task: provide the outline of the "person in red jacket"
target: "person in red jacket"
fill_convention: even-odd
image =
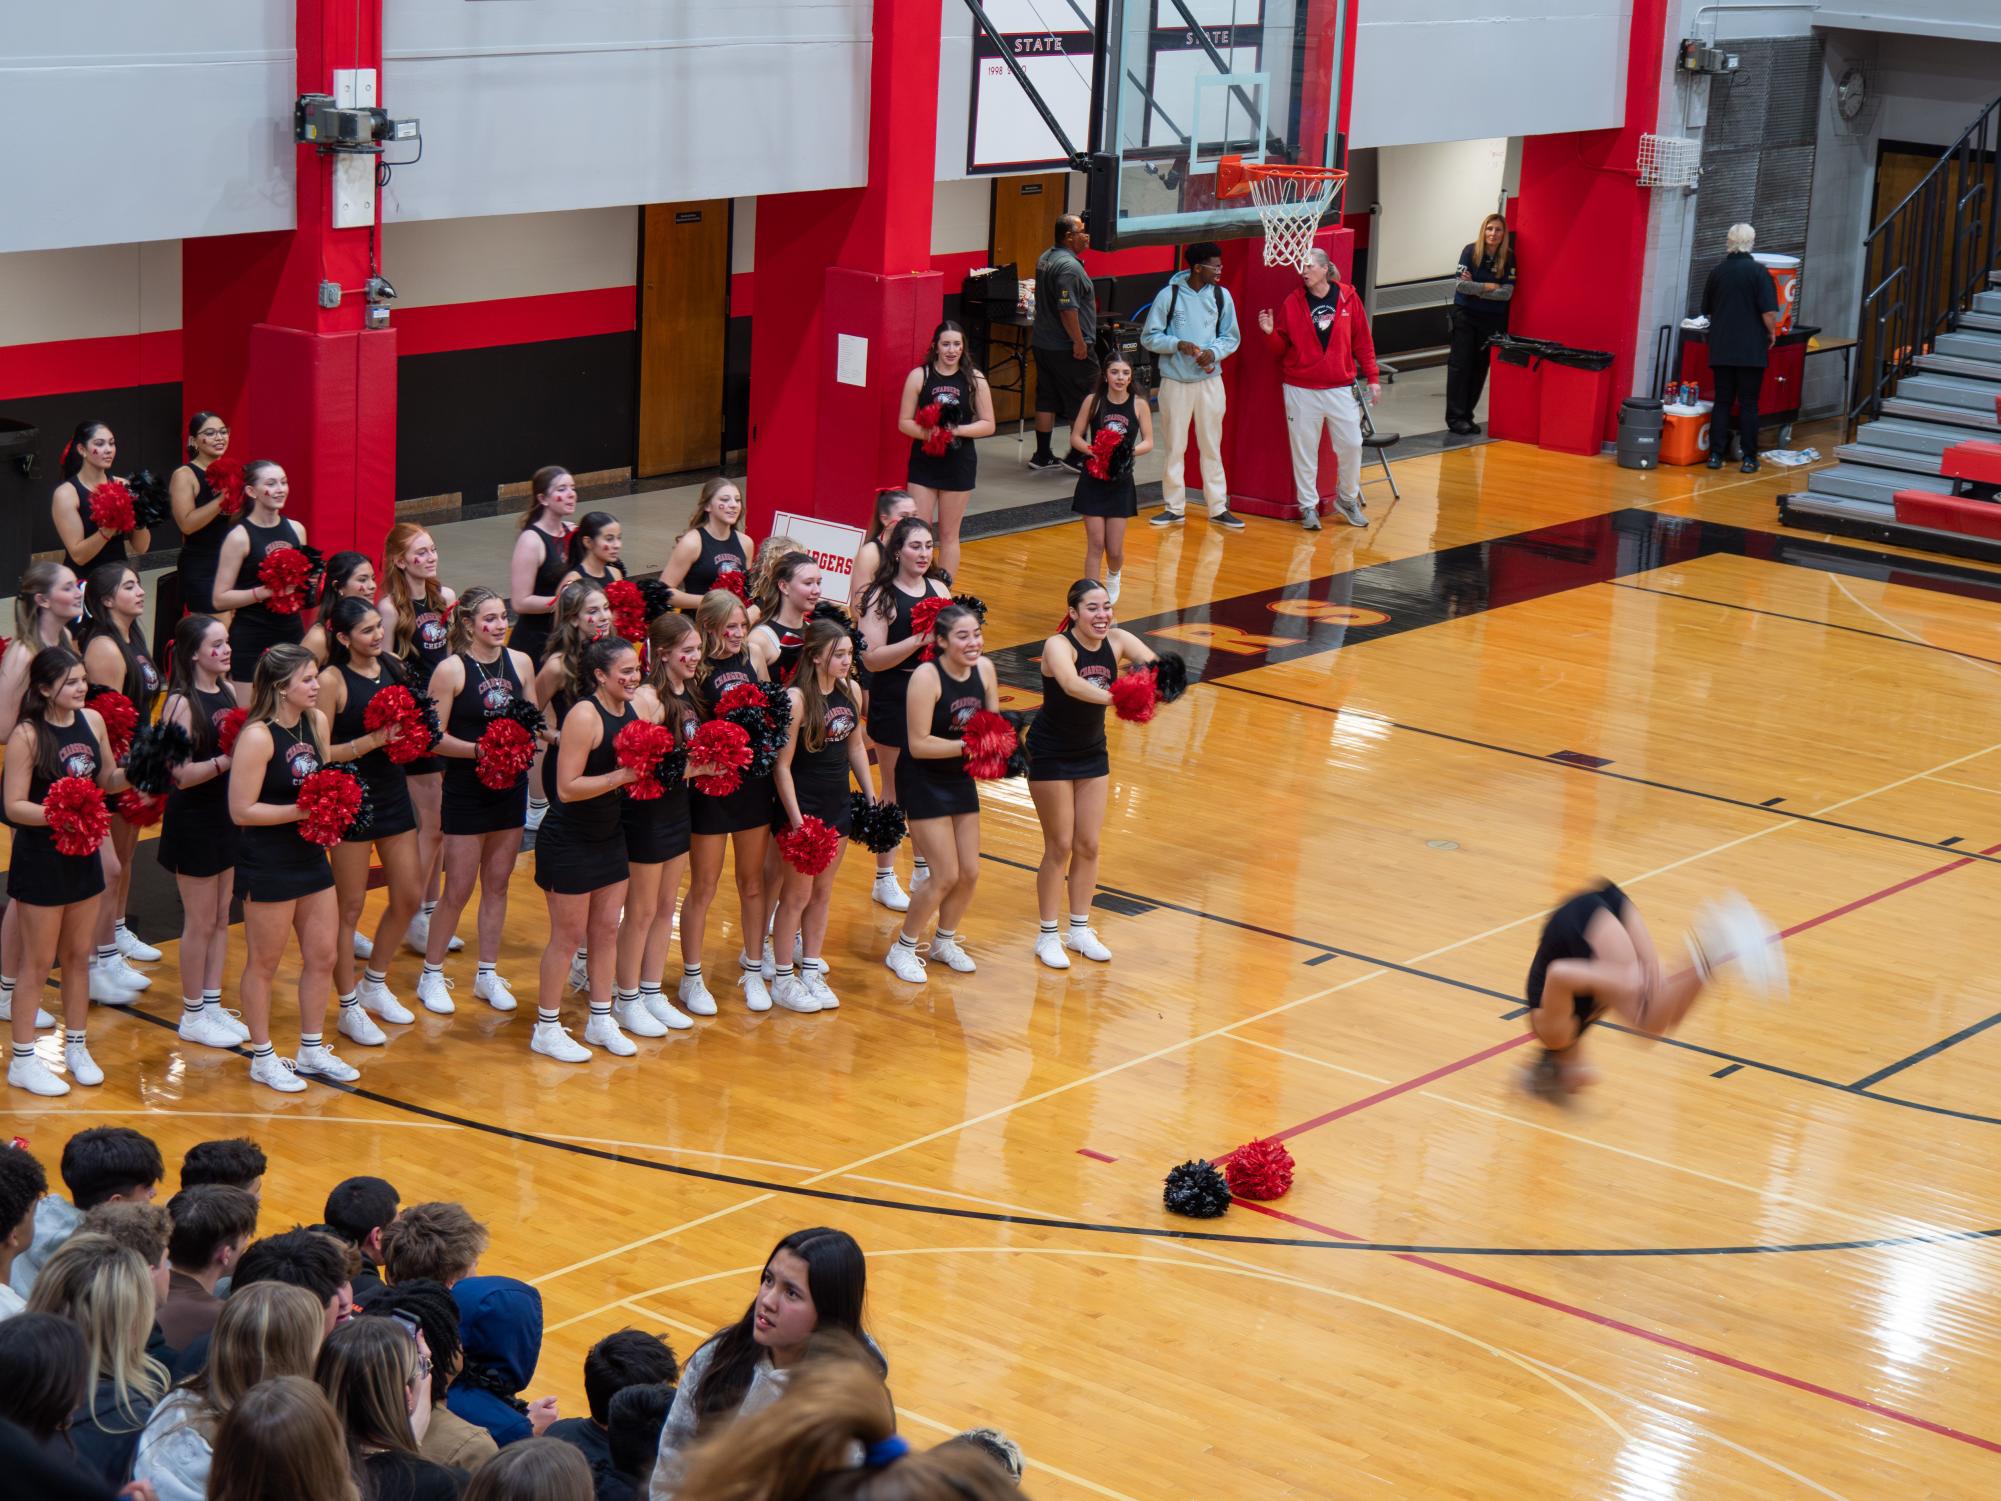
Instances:
[[[1287,297],[1276,320],[1270,309],[1261,310],[1258,321],[1273,352],[1279,356],[1297,500],[1304,529],[1319,530],[1318,462],[1323,425],[1330,430],[1338,466],[1336,507],[1350,526],[1367,527],[1360,487],[1361,411],[1353,390],[1358,366],[1368,385],[1371,405],[1380,396],[1380,381],[1371,332],[1360,297],[1342,281],[1326,252],[1314,247],[1301,273],[1302,287]]]

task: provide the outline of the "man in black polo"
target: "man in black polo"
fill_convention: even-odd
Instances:
[[[1707,348],[1714,384],[1708,468],[1721,469],[1729,450],[1734,402],[1743,456],[1741,472],[1757,473],[1759,428],[1758,399],[1769,351],[1776,339],[1779,316],[1776,290],[1770,273],[1752,257],[1755,229],[1745,222],[1728,229],[1726,257],[1709,273],[1701,306],[1709,321]]]
[[[1100,374],[1094,354],[1097,320],[1094,285],[1080,258],[1089,241],[1082,218],[1064,213],[1055,222],[1053,247],[1041,254],[1036,266],[1036,307],[1031,339],[1036,369],[1036,451],[1030,462],[1031,469],[1079,468],[1083,459],[1070,448],[1069,430],[1086,396],[1094,390]],[[1051,452],[1052,431],[1059,421],[1063,430],[1062,454]]]

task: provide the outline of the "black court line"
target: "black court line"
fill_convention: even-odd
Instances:
[[[1284,1246],[1320,1250],[1499,1258],[1614,1259],[1737,1256],[1878,1250],[2001,1239],[2001,1227],[1929,1232],[1838,1241],[1674,1247],[1509,1247],[1375,1242],[1262,1236],[1155,1226],[1130,1225],[937,1205],[800,1185],[658,1161],[466,1117],[354,1085],[313,1080],[322,1087],[403,1112],[502,1139],[672,1176],[812,1200],[1010,1226],[1194,1242]],[[163,1029],[174,1030],[178,1023],[132,1006],[126,1013]],[[247,1059],[248,1054],[239,1048],[230,1050]]]
[[[1962,1029],[1956,1033],[1856,1081],[1850,1088],[1857,1092],[1864,1092],[1877,1083],[1941,1053],[2001,1023],[2001,1012]]]
[[[1624,581],[1608,581],[1610,586],[1659,596],[1818,627],[1828,630],[1860,635],[1902,646],[1913,647],[1990,665],[2001,666],[2001,660],[1898,635],[1693,594]]]
[[[1721,1079],[1741,1070],[1743,1065],[1732,1064],[1712,1072],[1711,1078]]]

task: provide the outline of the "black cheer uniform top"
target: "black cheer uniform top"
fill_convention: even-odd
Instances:
[[[528,530],[536,536],[543,549],[543,557],[535,572],[531,594],[542,597],[555,597],[562,577],[569,571],[567,548],[567,530],[562,537],[553,536],[539,525],[531,525]],[[551,609],[542,613],[519,614],[509,640],[510,646],[527,654],[532,662],[540,662],[553,626],[553,603]]]
[[[207,524],[190,533],[184,534],[177,566],[185,609],[193,613],[214,613],[213,591],[223,540],[235,522],[235,517],[218,512]],[[196,509],[212,504],[217,498],[205,467],[188,464],[197,484]]]
[[[13,831],[13,845],[7,877],[8,898],[34,907],[60,907],[94,898],[106,888],[100,854],[66,855],[57,850],[52,831],[45,826],[16,826]],[[60,727],[43,720],[35,725],[37,750],[45,736],[56,739],[57,777],[51,777],[42,770],[39,755],[30,781],[29,800],[41,805],[56,778],[74,776],[95,781],[105,754],[83,712],[76,712],[69,725]]]
[[[128,557],[127,534],[121,534],[105,541],[103,546],[89,563],[78,562],[65,547],[63,561],[81,580],[93,569],[107,563],[122,561]],[[95,492],[85,488],[80,474],[69,479],[77,494],[79,514],[83,535],[87,540],[97,529],[98,524],[93,515],[91,496]]]
[[[249,900],[277,902],[301,897],[331,886],[333,879],[325,850],[304,837],[297,821],[271,825],[249,825],[241,828],[235,883],[237,894]],[[324,764],[304,717],[290,730],[274,721],[265,721],[272,739],[272,752],[264,770],[257,801],[275,805],[296,804],[300,786]]]
[[[302,612],[288,614],[272,611],[266,603],[260,602],[239,607],[233,614],[229,629],[232,658],[230,673],[232,681],[251,682],[257,659],[275,644],[302,644],[306,633]],[[248,552],[237,574],[236,588],[248,591],[261,587],[259,573],[265,557],[271,553],[300,545],[299,529],[282,517],[271,527],[256,526],[246,515],[235,524],[243,529],[249,541]]]
[[[732,573],[743,575],[748,571],[748,549],[741,532],[733,531],[728,539],[719,541],[704,526],[695,529],[701,552],[690,565],[682,585],[683,592],[700,596],[712,591],[722,575]]]

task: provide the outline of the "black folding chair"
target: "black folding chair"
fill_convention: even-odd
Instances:
[[[1400,500],[1400,493],[1397,489],[1385,450],[1401,441],[1399,433],[1377,433],[1371,418],[1366,385],[1358,378],[1353,388],[1360,414],[1360,423],[1363,447],[1373,450],[1382,467],[1394,500]]]

